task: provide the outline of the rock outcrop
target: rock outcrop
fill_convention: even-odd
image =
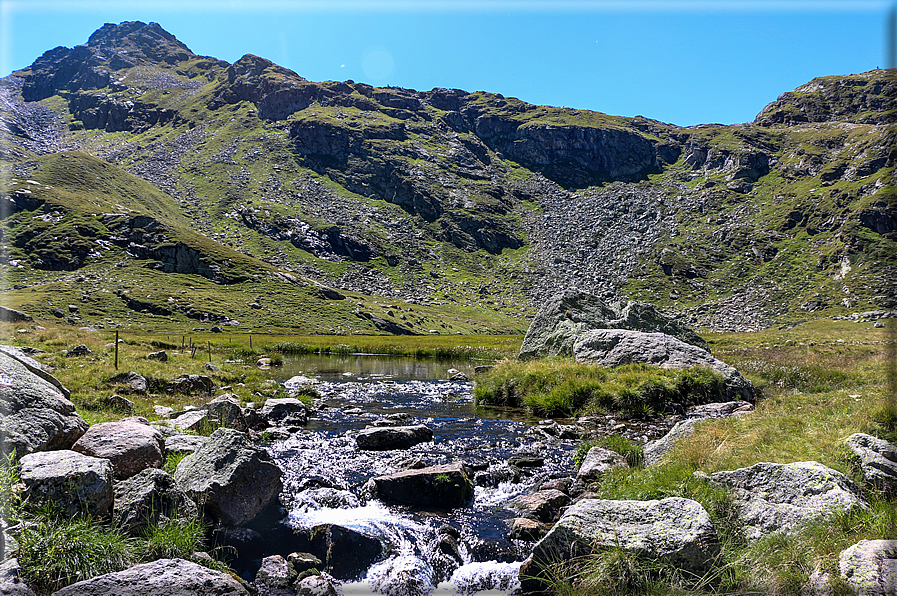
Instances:
[[[609,305],[597,297],[579,290],[568,290],[554,296],[543,305],[530,325],[519,352],[519,357],[523,359],[548,356],[572,356],[575,343],[588,331],[596,329],[623,329],[648,333],[662,333],[707,351],[708,344],[684,323],[662,314],[649,304],[632,301],[621,307]]]
[[[842,551],[839,556],[839,570],[842,578],[853,590],[857,596],[891,596],[897,593],[897,540],[862,540],[856,544]]]
[[[596,446],[591,448],[587,453],[577,473],[576,479],[582,482],[592,482],[600,480],[603,475],[608,471],[617,467],[628,467],[628,465],[621,455],[613,451]]]
[[[584,362],[606,367],[612,367],[633,363],[645,363],[668,368],[682,369],[700,366],[709,368],[722,376],[722,385],[719,389],[718,401],[743,400],[750,402],[754,401],[752,384],[735,369],[712,356],[709,351],[662,333],[651,333],[620,329],[597,329],[586,332],[577,339],[573,346],[573,356],[577,362]]]
[[[115,484],[112,518],[116,527],[133,535],[138,535],[148,526],[175,519],[194,519],[198,513],[196,505],[177,484],[172,476],[161,470],[153,468],[148,468],[125,480]]]
[[[533,584],[527,574],[537,571],[540,565],[590,554],[598,549],[618,547],[630,551],[647,560],[663,559],[686,570],[700,573],[707,569],[719,550],[718,539],[709,515],[696,501],[675,497],[661,500],[640,501],[620,500],[582,499],[567,509],[555,525],[535,546],[531,559],[521,569],[521,583]]]

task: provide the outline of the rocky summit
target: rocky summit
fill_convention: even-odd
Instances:
[[[251,53],[232,64],[194,53],[156,23],[127,22],[102,26],[83,45],[50,49],[31,65],[0,80],[0,130],[2,158],[3,290],[15,311],[77,325],[264,326],[310,330],[406,333],[523,331],[536,306],[562,289],[576,287],[615,302],[647,300],[695,325],[718,330],[751,330],[823,316],[887,313],[897,305],[894,110],[897,81],[892,70],[821,77],[780,96],[749,123],[680,127],[642,117],[626,118],[591,111],[534,105],[496,93],[375,87],[351,81],[314,82]]]

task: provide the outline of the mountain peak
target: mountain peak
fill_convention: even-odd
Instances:
[[[147,24],[140,21],[130,21],[118,24],[108,23],[93,33],[88,40],[87,46],[102,54],[112,54],[103,56],[110,59],[117,58],[120,65],[110,64],[115,69],[132,65],[136,58],[137,63],[145,61],[155,63],[162,62],[171,64],[194,57],[193,52],[173,35],[154,22]]]

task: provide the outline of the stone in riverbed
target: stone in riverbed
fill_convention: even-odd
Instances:
[[[448,509],[463,506],[473,498],[473,486],[461,462],[404,471],[374,478],[371,481],[378,497],[387,502],[426,508]]]
[[[547,523],[553,522],[557,516],[561,508],[570,502],[570,497],[561,491],[554,489],[550,489],[536,492],[532,494],[520,496],[511,501],[510,507],[518,512],[524,517]]]
[[[406,449],[420,443],[433,440],[433,431],[427,427],[422,425],[410,426],[367,428],[360,431],[356,437],[356,443],[360,449],[369,450],[383,450]]]
[[[262,408],[259,412],[260,419],[273,426],[305,425],[307,422],[308,410],[306,405],[298,399],[294,398],[272,398],[267,400]]]
[[[280,555],[272,555],[262,559],[260,567],[254,579],[253,584],[257,591],[258,596],[295,596],[296,591],[291,587],[297,577],[297,573],[290,562]]]
[[[584,482],[591,482],[599,480],[608,471],[616,467],[628,467],[624,458],[619,454],[613,451],[596,446],[591,448],[587,454],[577,474],[577,480]]]

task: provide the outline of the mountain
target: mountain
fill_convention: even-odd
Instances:
[[[99,302],[92,312],[121,324],[163,325],[186,314],[170,307],[169,294],[202,284],[217,302],[216,317],[259,327],[416,332],[520,331],[525,328],[535,306],[557,290],[576,285],[611,299],[647,299],[706,328],[746,330],[897,306],[897,204],[894,187],[895,70],[818,78],[769,104],[751,124],[679,127],[641,117],[628,118],[581,110],[533,105],[494,93],[439,89],[424,92],[352,82],[312,82],[259,56],[247,55],[232,64],[195,54],[156,23],[105,24],[82,46],[49,50],[29,67],[0,80],[3,161],[7,171],[2,231],[8,299],[39,314],[51,312],[51,296],[84,298],[81,279],[117,279],[120,286],[165,288],[128,311]],[[249,308],[265,294],[304,296],[286,307]],[[117,290],[97,283],[87,299]],[[322,293],[350,296],[350,300],[328,300]]]

